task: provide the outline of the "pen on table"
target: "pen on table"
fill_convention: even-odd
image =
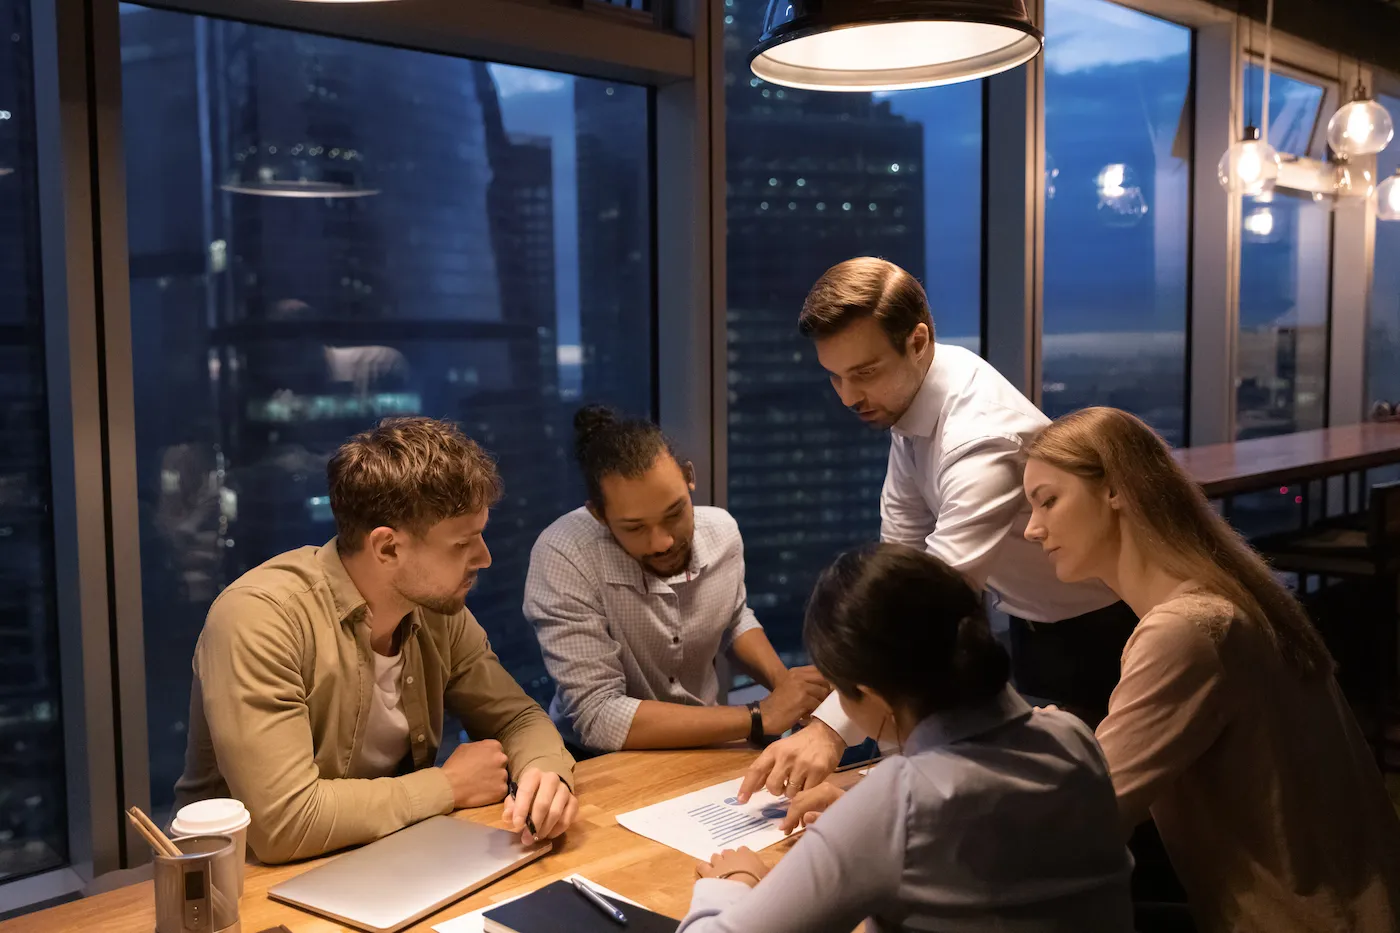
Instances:
[[[624,926],[628,923],[626,916],[615,906],[608,901],[586,884],[577,878],[571,878],[570,880],[577,891],[617,923]]]
[[[532,836],[537,837],[538,835],[535,825],[528,810],[525,816],[525,826]],[[508,780],[508,793],[512,800],[516,798],[518,787],[516,783],[512,780]]]

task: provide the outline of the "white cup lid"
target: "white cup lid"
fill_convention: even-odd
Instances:
[[[178,812],[171,826],[179,835],[197,835],[235,832],[246,827],[250,821],[250,815],[243,803],[235,799],[221,798],[201,801],[187,805]]]

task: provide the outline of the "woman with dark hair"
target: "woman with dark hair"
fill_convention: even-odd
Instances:
[[[1124,835],[1152,816],[1202,931],[1341,931],[1391,933],[1400,928],[1400,825],[1369,750],[1333,675],[1334,660],[1300,604],[1276,579],[1260,556],[1216,512],[1155,431],[1128,412],[1099,406],[1064,415],[1030,444],[1023,483],[1033,511],[1025,535],[1046,550],[1061,581],[1102,580],[1141,617],[1122,654],[1120,679],[1098,731],[1116,789]]]
[[[816,668],[836,687],[843,710],[870,735],[897,743],[903,753],[882,763],[845,795],[825,784],[798,795],[790,804],[787,828],[805,824],[806,833],[770,874],[756,854],[743,849],[702,862],[684,933],[847,933],[867,916],[880,931],[946,929],[1032,933],[1125,933],[1133,928],[1128,882],[1132,864],[1117,829],[1112,784],[1091,731],[1076,717],[1057,710],[1033,709],[1008,685],[1009,657],[991,635],[981,600],[958,573],[931,555],[903,545],[884,544],[843,555],[819,578],[808,608],[803,636]]]

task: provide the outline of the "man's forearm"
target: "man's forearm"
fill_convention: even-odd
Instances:
[[[737,637],[731,647],[731,652],[736,661],[758,682],[771,690],[786,673],[787,669],[779,657],[762,629],[752,629]]]
[[[638,706],[623,748],[629,750],[702,747],[745,739],[751,733],[751,714],[747,708],[736,706],[702,707],[646,700]]]

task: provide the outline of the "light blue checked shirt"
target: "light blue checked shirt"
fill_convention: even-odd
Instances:
[[[609,531],[583,507],[560,518],[543,532],[533,548],[525,590],[524,615],[534,625],[547,668],[558,686],[549,712],[562,734],[576,744],[602,752],[621,749],[642,699],[690,705],[715,705],[720,691],[714,662],[743,633],[761,627],[746,602],[742,540],[736,522],[724,509],[696,506],[692,563],[685,572],[664,580],[649,573],[617,544]]]

